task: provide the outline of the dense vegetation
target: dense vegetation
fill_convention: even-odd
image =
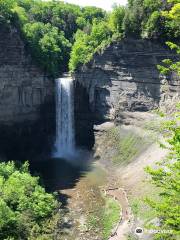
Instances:
[[[10,22],[19,28],[33,56],[41,66],[51,74],[56,74],[67,70],[67,69],[71,47],[74,41],[74,35],[78,29],[82,29],[87,28],[87,24],[92,25],[92,21],[95,19],[101,19],[105,17],[105,13],[103,10],[93,7],[86,7],[82,9],[75,5],[63,3],[65,2],[51,1],[46,2],[39,0],[0,0],[0,22],[4,24]]]
[[[89,32],[83,31],[78,32],[75,36],[75,42],[72,48],[70,62],[69,66],[72,71],[78,68],[80,64],[88,62],[92,57],[95,52],[103,48],[113,41],[126,37],[157,39],[163,41],[178,39],[180,36],[180,24],[179,11],[180,5],[178,1],[172,0],[163,1],[161,0],[153,1],[155,0],[128,0],[128,7],[118,6],[116,5],[111,13],[107,14],[107,16],[97,23],[95,20]],[[102,34],[94,34],[94,32],[98,32]]]
[[[177,235],[178,237],[180,233],[179,225],[180,227],[180,183],[180,128],[179,124],[180,116],[180,112],[177,112],[171,121],[166,122],[165,127],[166,133],[169,129],[169,136],[168,141],[169,147],[171,151],[168,157],[165,162],[161,162],[159,167],[157,169],[153,169],[149,167],[147,169],[148,173],[151,175],[153,184],[158,187],[160,192],[159,195],[159,200],[155,201],[149,198],[147,200],[148,203],[155,211],[156,216],[159,218],[160,224],[155,226],[150,226],[151,229],[161,230],[160,234],[156,234],[154,239],[168,239],[170,240],[177,239]]]
[[[32,177],[28,170],[28,164],[26,163],[19,168],[18,169],[12,161],[7,163],[0,163],[0,196],[1,194],[0,203],[0,239],[53,239],[52,236],[56,226],[58,219],[58,214],[57,212],[59,203],[56,200],[54,195],[46,193],[44,188],[41,187],[38,182],[39,181],[38,177]]]
[[[148,203],[153,209],[160,222],[159,226],[154,226],[152,227],[158,230],[162,230],[157,234],[156,234],[154,239],[166,239],[170,240],[177,239],[180,233],[180,175],[180,127],[179,123],[180,119],[180,104],[177,105],[178,112],[177,112],[168,118],[172,119],[164,123],[163,129],[165,130],[168,144],[167,146],[163,145],[162,146],[170,149],[170,153],[168,157],[165,162],[159,163],[159,168],[155,169],[148,167],[147,172],[151,175],[153,184],[160,189],[159,200],[155,201],[149,198],[147,200]],[[180,20],[180,5],[178,1],[174,0],[175,5],[172,5],[169,11],[162,14],[168,19],[173,19],[169,26],[173,26],[174,30],[178,29],[180,26],[178,23]],[[169,59],[165,59],[162,66],[157,66],[162,74],[170,75],[173,72],[180,76],[180,61],[173,62]],[[178,45],[171,42],[167,42],[168,46],[172,49],[176,50],[177,54],[180,54],[180,48]],[[177,34],[176,30],[174,34]]]
[[[0,23],[10,22],[19,28],[33,56],[42,67],[49,73],[55,75],[61,72],[68,70],[68,64],[71,71],[76,70],[80,65],[90,61],[94,53],[109,44],[113,40],[124,37],[151,38],[166,40],[178,39],[180,35],[180,23],[179,14],[180,4],[178,0],[129,0],[127,7],[115,5],[112,13],[107,13],[101,9],[94,7],[87,7],[81,8],[75,5],[57,1],[25,0],[0,0]]]

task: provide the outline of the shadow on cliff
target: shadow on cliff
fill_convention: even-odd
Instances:
[[[77,113],[77,123],[82,120],[84,120],[85,127],[82,125],[82,129],[88,126],[91,131],[92,141],[92,147],[94,144],[94,139],[93,124],[99,124],[107,120],[107,115],[108,117],[112,105],[107,102],[110,97],[110,89],[112,85],[111,77],[114,75],[113,71],[106,71],[102,69],[98,68],[91,68],[90,62],[87,66],[87,72],[79,69],[75,74],[76,82],[75,92],[76,94],[75,109]],[[80,131],[83,135],[86,139],[86,132]],[[86,101],[82,101],[83,98]]]
[[[6,161],[13,160],[23,162],[28,160],[30,164],[30,169],[32,173],[38,176],[41,176],[42,183],[48,191],[52,191],[66,189],[74,187],[79,179],[89,170],[90,166],[88,161],[89,155],[84,150],[83,153],[85,155],[79,155],[80,159],[75,159],[81,164],[72,164],[72,162],[65,161],[62,159],[52,159],[51,156],[53,147],[55,140],[56,122],[55,115],[55,103],[53,98],[51,101],[49,100],[40,106],[39,111],[39,118],[35,121],[26,121],[12,125],[0,125],[0,154],[1,160]],[[82,147],[91,149],[94,143],[94,139],[93,126],[91,122],[89,125],[85,125],[81,132],[86,133],[85,139],[84,137],[82,141],[78,140],[82,137],[76,134],[76,139]],[[62,198],[65,206],[67,201],[68,196],[60,194],[60,199]],[[86,163],[87,164],[82,164],[82,160]]]
[[[72,188],[76,183],[81,175],[81,168],[76,167],[66,161],[62,159],[49,159],[51,158],[43,160],[31,162],[30,168],[32,173],[35,174],[40,175],[43,182],[43,183],[48,191],[52,191],[61,190],[69,188]]]
[[[2,125],[1,123],[0,130],[0,155],[3,160],[13,160],[24,161],[28,160],[30,161],[41,158],[44,156],[49,157],[54,141],[55,131],[55,111],[54,107],[55,105],[53,101],[49,102],[51,101],[43,103],[39,109],[39,116],[40,116],[37,120],[33,121],[26,121],[12,125]]]
[[[47,190],[51,192],[61,190],[70,189],[74,187],[81,177],[82,178],[91,168],[91,160],[92,162],[91,154],[87,152],[83,153],[85,154],[81,154],[79,160],[78,158],[74,159],[67,160],[60,158],[53,158],[43,159],[38,161],[34,161],[30,163],[30,169],[32,173],[38,176],[41,176],[42,182]],[[75,162],[73,164],[73,161],[77,161]]]
[[[74,91],[74,98],[75,124],[75,136],[77,148],[78,147],[84,148],[90,150],[93,148],[95,141],[94,133],[93,129],[94,119],[93,113],[91,109],[89,99],[89,95],[85,87],[78,83],[80,82],[75,82]]]

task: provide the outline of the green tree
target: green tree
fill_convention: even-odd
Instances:
[[[80,7],[77,6],[72,4],[66,4],[62,2],[59,3],[55,2],[38,2],[38,4],[34,5],[29,11],[29,16],[36,22],[42,22],[45,24],[50,23],[61,31],[63,31],[65,36],[68,40],[72,40],[73,35],[77,30],[78,27],[76,22],[78,17],[82,15],[81,10],[80,12]]]
[[[102,9],[94,7],[87,7],[81,8],[77,5],[69,4],[63,2],[55,1],[27,0],[0,0],[0,21],[5,21],[15,25],[22,33],[24,40],[32,55],[41,66],[50,74],[55,76],[67,70],[70,56],[71,47],[75,39],[75,34],[79,28],[80,29],[90,34],[94,19],[101,21],[106,17],[106,13]]]
[[[31,176],[28,170],[28,164],[26,163],[20,168],[18,170],[13,162],[6,163],[0,163],[0,193],[1,197],[0,202],[0,239],[38,239],[38,237],[43,236],[50,237],[47,239],[52,239],[51,235],[56,227],[57,222],[55,220],[51,226],[51,230],[48,235],[47,231],[48,227],[48,223],[53,219],[53,215],[57,215],[58,203],[56,200],[54,195],[46,193],[44,188],[43,188],[38,184],[39,178]]]
[[[170,153],[168,158],[165,163],[161,163],[159,169],[153,169],[149,167],[145,170],[151,175],[153,184],[159,188],[160,190],[159,196],[159,200],[155,201],[147,197],[147,202],[155,211],[158,218],[160,222],[160,226],[152,226],[158,230],[170,230],[170,232],[156,234],[154,238],[155,239],[171,240],[176,239],[180,232],[179,225],[180,227],[180,128],[179,124],[180,116],[180,112],[176,112],[174,119],[166,123],[165,126],[166,131],[169,130],[169,136],[168,143],[170,146],[171,153]]]
[[[63,32],[60,32],[57,27],[53,27],[50,23],[45,24],[41,22],[36,22],[34,23],[28,23],[23,26],[23,32],[25,36],[26,39],[28,40],[29,46],[32,50],[32,53],[40,64],[50,73],[53,74],[58,73],[59,70],[65,70],[65,69],[68,59],[69,50],[71,46],[69,42],[64,36]]]
[[[91,54],[93,51],[93,50],[92,46],[89,46],[89,37],[87,34],[80,30],[78,30],[75,36],[75,42],[72,48],[70,60],[69,64],[69,68],[71,71],[75,71],[81,64],[85,63],[91,59]]]
[[[93,56],[93,55],[98,49],[103,47],[107,45],[111,40],[112,36],[112,32],[108,27],[107,22],[100,21],[96,20],[94,20],[91,30],[89,34],[81,30],[78,31],[75,36],[75,42],[72,48],[69,66],[70,71],[74,71],[81,65],[86,63],[90,61]]]
[[[0,22],[4,22],[4,21],[8,22],[12,19],[13,15],[12,10],[16,4],[16,1],[14,0],[9,0],[3,1],[5,0],[0,0]]]
[[[166,11],[162,12],[162,14],[165,18],[166,23],[170,29],[174,32],[174,37],[180,37],[180,5],[179,0],[168,0],[168,3],[171,3],[171,8],[169,8],[169,11]],[[161,62],[163,63],[162,65],[158,65],[158,68],[162,74],[166,74],[164,75],[171,74],[172,72],[176,72],[180,77],[180,61],[178,60],[174,61],[171,59],[166,59]],[[178,57],[179,55],[180,57],[180,47],[179,45],[172,42],[166,42],[166,43],[170,48],[172,50],[176,51]]]
[[[155,201],[149,198],[147,199],[147,203],[156,211],[156,215],[159,219],[160,223],[160,227],[153,226],[160,230],[170,230],[170,233],[160,233],[155,235],[154,239],[162,239],[173,240],[177,239],[180,234],[180,178],[180,115],[180,104],[178,104],[178,112],[170,116],[170,120],[165,123],[164,128],[168,134],[166,134],[169,149],[170,153],[165,163],[160,163],[160,167],[156,169],[153,169],[149,167],[147,168],[147,172],[151,175],[153,184],[158,187],[160,191],[159,196],[159,201]],[[165,59],[162,66],[157,66],[162,74],[169,74],[172,72],[176,72],[180,77],[180,62],[178,61],[173,62],[171,59]],[[180,47],[172,42],[167,42],[168,46],[172,49],[176,50],[177,54],[180,55]],[[175,5],[172,5],[172,7],[167,14],[172,14]],[[174,19],[178,19],[177,15],[176,17],[171,16]],[[173,1],[173,3],[176,4],[176,0]],[[174,14],[177,12],[175,10]],[[165,16],[168,18],[170,16]]]
[[[112,12],[109,17],[109,23],[111,28],[114,32],[123,33],[123,22],[125,15],[125,11],[126,11],[125,7],[121,6],[115,5]]]
[[[176,72],[180,77],[180,61],[174,61],[171,59],[165,59],[162,61],[162,65],[159,65],[157,66],[160,72],[165,75],[169,75],[173,72]],[[167,42],[165,43],[169,46],[171,50],[175,50],[177,54],[177,56],[179,55],[180,57],[180,46],[178,46],[178,45],[171,42]]]
[[[138,0],[134,1],[130,1],[128,5],[127,11],[126,11],[123,23],[123,27],[125,35],[126,36],[140,37],[141,36],[142,28],[141,26],[143,17],[143,9],[142,0]]]
[[[179,0],[169,0],[167,1],[170,5],[171,3],[171,8],[166,11],[163,11],[162,14],[165,18],[166,19],[165,23],[167,31],[169,36],[173,37],[178,38],[180,37],[180,4]]]
[[[80,63],[84,63],[90,60],[94,53],[99,49],[106,47],[112,41],[119,39],[123,36],[127,37],[132,36],[138,38],[163,38],[167,40],[176,37],[178,40],[179,34],[179,28],[180,24],[179,11],[180,7],[179,0],[156,0],[128,0],[128,7],[115,6],[111,14],[107,13],[100,8],[92,7],[80,7],[75,5],[57,1],[25,0],[0,0],[0,22],[10,22],[20,29],[24,36],[24,40],[29,48],[32,55],[41,66],[49,73],[55,76],[67,70],[69,65],[71,70],[76,68]],[[80,52],[79,61],[76,54]],[[79,35],[79,29],[84,32]],[[80,41],[80,35],[83,37]]]
[[[104,11],[100,8],[88,6],[83,8],[82,9],[82,14],[83,18],[87,21],[85,22],[88,22],[92,24],[95,19],[98,20],[103,20],[106,16],[106,12]]]
[[[111,29],[107,26],[107,22],[103,21],[100,21],[94,20],[92,27],[91,33],[90,36],[90,45],[92,44],[94,48],[96,48],[100,45],[101,45],[103,41],[108,41],[108,39],[110,39],[112,35],[112,33]]]
[[[165,26],[165,22],[164,17],[161,13],[166,9],[168,9],[169,5],[168,5],[167,1],[157,0],[156,1],[152,0],[129,0],[128,3],[128,7],[125,16],[123,24],[124,32],[125,32],[125,36],[131,36],[147,38],[167,38],[167,30]]]

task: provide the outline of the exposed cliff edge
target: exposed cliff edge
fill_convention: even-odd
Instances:
[[[27,158],[34,154],[42,153],[42,145],[44,149],[50,148],[50,138],[53,138],[54,134],[55,121],[54,104],[54,84],[52,79],[48,78],[42,70],[34,64],[30,56],[27,54],[24,43],[21,39],[19,34],[15,28],[7,27],[0,25],[0,154],[6,153],[8,159],[23,158]]]
[[[169,51],[167,47],[163,46],[158,43],[145,40],[126,39],[119,42],[113,43],[100,54],[96,54],[90,63],[83,66],[75,72],[74,76],[76,83],[76,94],[78,94],[80,87],[84,88],[88,95],[90,108],[94,121],[114,120],[115,119],[121,121],[123,117],[121,113],[129,111],[148,111],[164,105],[170,109],[175,105],[174,103],[178,101],[180,92],[180,79],[175,74],[166,79],[160,75],[157,69],[157,64],[160,64],[162,60],[168,58],[173,59],[177,59],[177,57],[173,52]]]

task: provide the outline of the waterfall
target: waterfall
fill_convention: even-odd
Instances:
[[[72,154],[73,154],[75,146],[74,135],[74,109],[73,88],[73,82],[72,78],[68,77],[66,77],[62,78],[56,79],[56,133],[55,150],[54,157],[67,157]]]

